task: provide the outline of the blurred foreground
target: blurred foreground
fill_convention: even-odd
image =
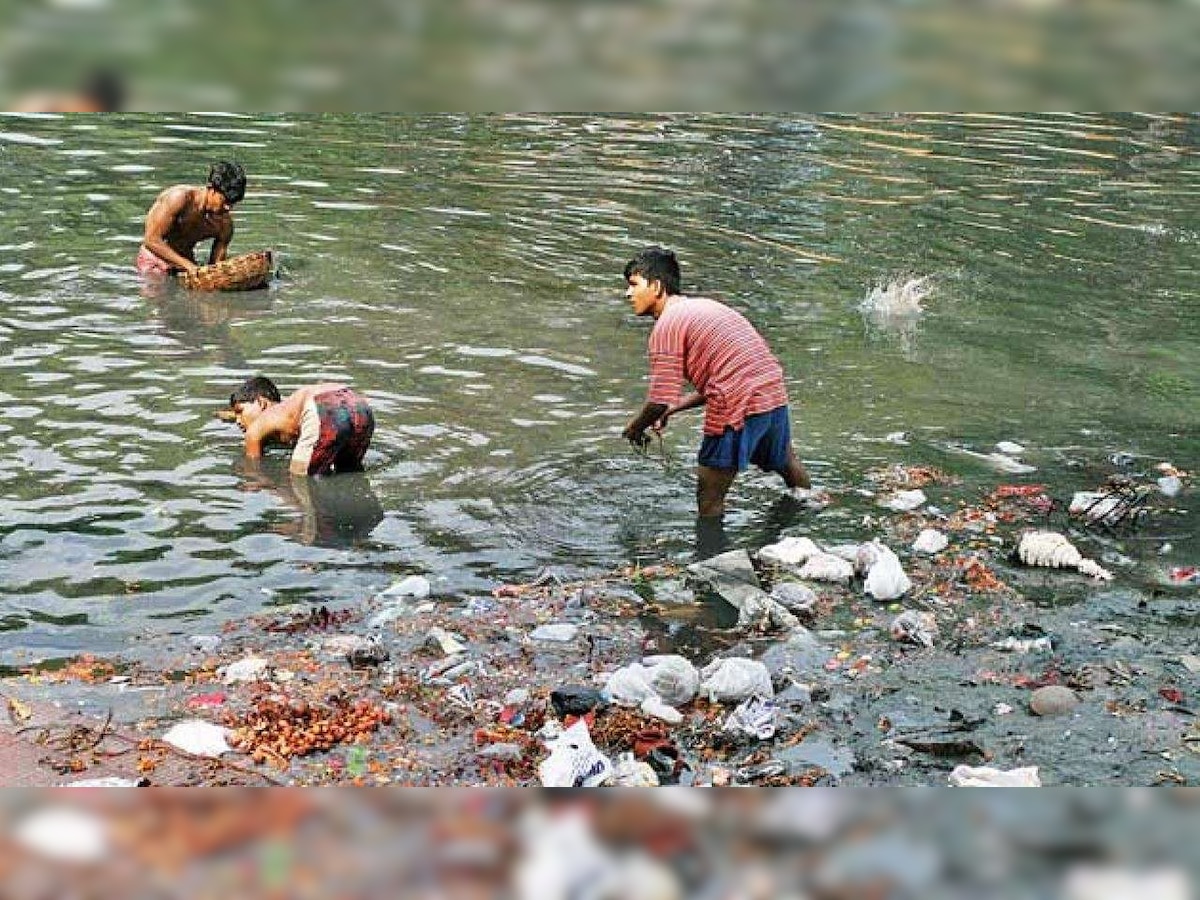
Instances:
[[[1192,790],[986,791],[777,790],[541,791],[526,790],[280,791],[84,790],[6,793],[0,801],[0,863],[5,897],[198,896],[487,897],[664,900],[671,898],[829,898],[1053,897],[1065,900],[1184,900],[1192,895],[1197,794]]]
[[[109,109],[343,110],[664,109],[870,109],[1191,108],[1200,30],[1195,2],[1179,0],[1148,4],[1055,0],[996,0],[965,5],[940,2],[812,3],[798,4],[681,0],[651,4],[601,2],[372,0],[340,5],[297,0],[266,4],[186,0],[15,0],[0,12],[0,104],[8,109],[54,111]],[[86,87],[99,71],[121,78],[120,106],[96,105]]]

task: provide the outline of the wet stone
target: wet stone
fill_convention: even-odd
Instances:
[[[1057,685],[1050,685],[1034,691],[1030,699],[1030,709],[1036,715],[1046,717],[1066,714],[1072,711],[1079,703],[1080,699],[1076,693],[1068,688]]]
[[[822,738],[811,738],[780,751],[777,755],[779,761],[784,762],[793,773],[806,768],[819,767],[834,777],[842,777],[853,771],[856,762],[854,753],[847,748],[836,746],[831,742]]]
[[[556,715],[561,718],[569,715],[580,716],[584,715],[593,709],[607,705],[603,694],[596,688],[578,685],[568,685],[556,689],[551,692],[550,698],[552,707]]]
[[[768,648],[762,655],[762,660],[773,677],[783,673],[793,673],[799,675],[822,673],[825,662],[834,653],[831,648],[823,644],[809,631],[800,626],[790,632],[787,639]]]
[[[665,579],[654,584],[653,593],[654,601],[661,604],[672,606],[693,605],[696,601],[695,593],[681,580],[677,579]]]

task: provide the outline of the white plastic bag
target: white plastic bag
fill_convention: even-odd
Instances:
[[[614,782],[617,787],[657,787],[660,783],[657,774],[647,762],[637,760],[633,753],[627,752],[620,755],[614,768]]]
[[[759,552],[759,558],[765,562],[788,567],[797,567],[803,564],[812,556],[822,551],[812,540],[806,537],[787,537],[776,543],[763,547]]]
[[[898,557],[886,546],[878,544],[878,557],[868,572],[864,586],[864,592],[880,601],[893,600],[901,596],[911,588],[911,581],[904,572]]]
[[[175,725],[163,735],[162,740],[194,756],[217,757],[231,750],[226,741],[226,729],[201,720],[186,720]]]
[[[245,682],[261,680],[268,677],[270,666],[270,662],[265,657],[249,656],[230,664],[223,669],[223,683],[228,685],[240,682]]]
[[[602,691],[617,705],[634,707],[639,706],[648,698],[658,696],[651,684],[651,670],[641,664],[633,663],[620,668],[610,675]]]
[[[774,691],[769,671],[765,665],[759,661],[741,657],[732,657],[713,661],[701,671],[702,679],[699,689],[701,693],[707,695],[712,702],[739,703],[756,695],[768,698],[774,698]]]
[[[922,529],[911,548],[916,552],[934,554],[941,552],[949,543],[948,537],[943,533],[935,529]]]
[[[681,706],[691,701],[697,692],[700,678],[698,671],[690,661],[680,655],[659,655],[643,658],[643,665],[647,671],[649,684],[654,693],[670,706]]]
[[[563,732],[561,736],[548,745],[552,753],[539,765],[539,777],[544,787],[597,787],[613,775],[612,762],[594,746],[585,719],[579,719]]]
[[[1006,771],[990,767],[974,767],[959,765],[949,774],[949,785],[957,787],[1042,787],[1036,766],[1014,769]]]
[[[652,696],[643,701],[639,709],[647,715],[673,725],[680,724],[683,720],[683,714],[673,707],[665,703],[658,696]]]
[[[928,497],[919,489],[897,491],[880,501],[882,505],[891,510],[899,512],[906,512],[914,510],[926,502]]]

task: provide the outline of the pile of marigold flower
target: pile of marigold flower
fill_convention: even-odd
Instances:
[[[363,743],[382,725],[391,724],[391,714],[378,705],[362,698],[355,701],[338,696],[323,704],[300,700],[265,698],[256,701],[255,706],[240,719],[229,723],[233,731],[232,744],[250,755],[255,762],[271,762],[283,765],[293,757],[330,749],[339,744]]]

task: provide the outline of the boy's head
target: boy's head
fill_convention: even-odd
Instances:
[[[275,384],[264,376],[254,376],[249,378],[236,390],[230,396],[230,406],[234,419],[243,430],[247,429],[250,423],[270,405],[281,401],[281,395]]]
[[[210,168],[207,181],[207,186],[219,192],[230,206],[239,202],[244,198],[246,186],[246,177],[243,167],[235,162],[221,161],[213,164]]]
[[[624,276],[627,283],[634,276],[640,276],[648,283],[652,284],[657,281],[668,297],[680,294],[681,276],[680,267],[674,252],[660,247],[652,247],[642,251],[625,265]]]

